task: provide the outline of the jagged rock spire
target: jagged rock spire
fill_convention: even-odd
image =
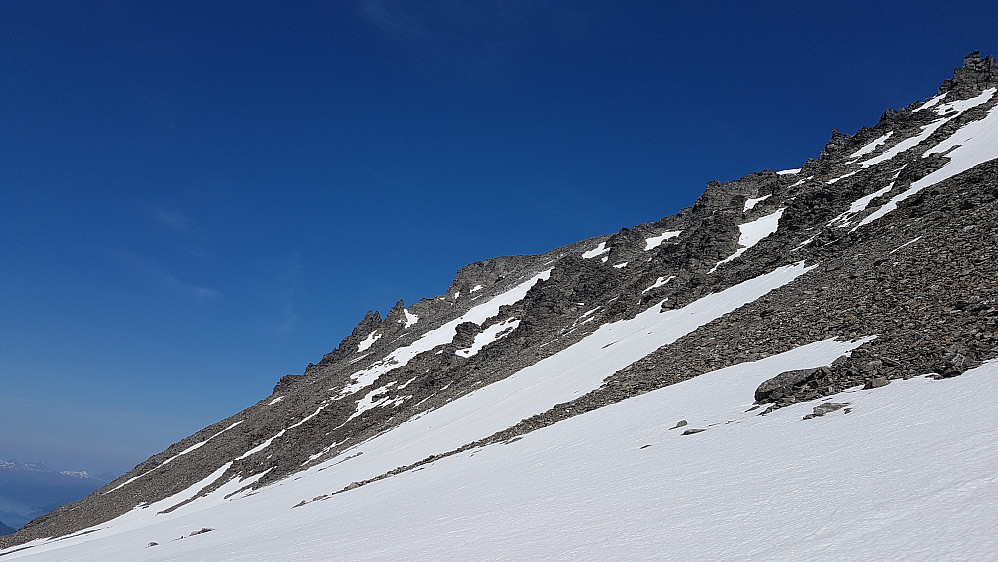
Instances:
[[[962,97],[977,93],[989,87],[998,85],[998,66],[991,54],[981,59],[979,51],[975,51],[964,57],[962,67],[955,69],[953,78],[943,81],[937,93],[942,94],[954,93],[957,97]]]

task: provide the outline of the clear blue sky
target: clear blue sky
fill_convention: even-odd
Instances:
[[[0,458],[40,460],[59,468],[123,472],[171,443],[268,395],[275,382],[335,348],[369,309],[385,312],[401,297],[408,303],[443,292],[457,267],[496,255],[538,252],[671,214],[695,200],[708,180],[731,180],[756,170],[798,167],[821,150],[834,126],[847,133],[876,123],[882,110],[930,97],[966,53],[995,51],[996,2],[841,2],[763,3],[399,0],[311,2],[66,2],[6,0],[0,4]]]

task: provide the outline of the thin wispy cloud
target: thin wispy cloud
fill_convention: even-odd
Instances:
[[[113,250],[112,253],[123,262],[157,280],[167,287],[175,291],[188,294],[197,300],[205,300],[214,298],[220,295],[219,291],[185,281],[179,278],[154,259],[144,257],[127,251]]]
[[[396,38],[421,37],[428,37],[429,33],[425,24],[410,10],[403,7],[401,3],[391,0],[365,0],[361,6],[363,15],[383,31]]]
[[[180,232],[188,232],[194,230],[194,225],[190,218],[178,211],[156,207],[153,211],[153,217],[156,222],[161,225],[172,230]]]

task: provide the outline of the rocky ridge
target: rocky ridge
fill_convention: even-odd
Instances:
[[[572,416],[729,365],[758,359],[821,339],[877,336],[827,368],[787,372],[760,386],[755,394],[760,414],[795,402],[817,400],[858,384],[873,389],[895,380],[928,374],[949,378],[998,354],[998,166],[998,146],[989,159],[952,175],[947,172],[963,162],[961,131],[997,111],[998,72],[993,58],[971,53],[932,99],[884,112],[877,124],[848,136],[836,130],[820,154],[796,171],[763,171],[729,182],[711,182],[697,201],[674,216],[562,247],[541,255],[492,258],[461,268],[445,294],[407,306],[400,300],[384,317],[372,310],[336,348],[300,374],[281,377],[270,397],[171,446],[88,498],[35,520],[0,545],[75,532],[188,488],[230,462],[224,474],[199,492],[205,495],[238,475],[247,487],[263,486],[339,455],[349,447],[554,355],[606,324],[632,317],[654,305],[669,311],[796,261],[814,266],[805,276],[705,325],[607,377],[598,388],[483,439],[417,463],[422,464],[456,451],[504,441]],[[411,469],[408,465],[369,480]]]

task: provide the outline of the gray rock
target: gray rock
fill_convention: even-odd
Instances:
[[[816,417],[821,417],[828,413],[836,411],[847,407],[850,403],[836,403],[826,402],[814,407],[812,414],[808,414],[803,417],[804,420],[812,419]]]

